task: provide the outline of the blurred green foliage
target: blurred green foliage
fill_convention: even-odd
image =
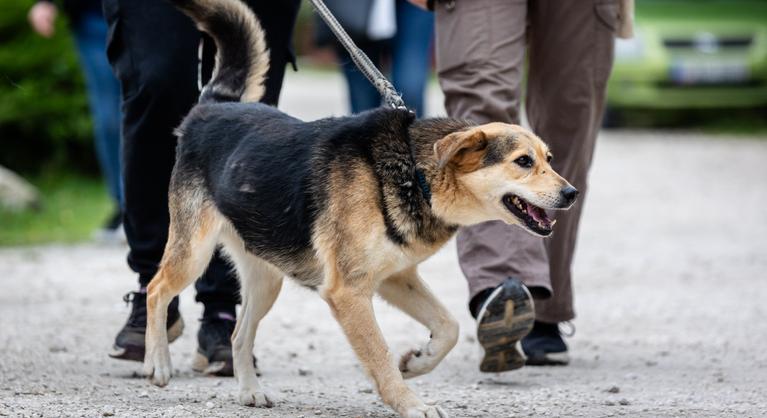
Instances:
[[[38,173],[42,171],[59,171],[64,168],[84,170],[95,172],[95,162],[92,143],[92,128],[83,81],[72,39],[63,16],[57,19],[56,35],[50,39],[42,38],[32,31],[25,15],[34,2],[30,0],[5,0],[0,15],[0,105],[0,164],[17,171],[28,173]]]
[[[11,212],[0,208],[0,247],[37,244],[53,242],[71,243],[90,239],[95,231],[106,221],[114,207],[102,182],[92,176],[85,176],[61,173],[51,173],[30,179],[44,197],[42,209],[17,212]]]

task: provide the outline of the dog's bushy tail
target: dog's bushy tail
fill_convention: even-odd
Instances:
[[[203,89],[199,99],[199,103],[224,102],[253,102],[261,99],[265,90],[264,83],[269,66],[269,55],[263,29],[251,9],[240,0],[169,0],[175,6],[193,19],[199,29],[209,34],[214,40],[217,48],[216,61],[211,80]]]

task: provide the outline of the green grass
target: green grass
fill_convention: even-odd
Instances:
[[[43,198],[41,210],[15,213],[0,209],[0,246],[16,246],[56,242],[70,243],[88,240],[110,215],[113,207],[102,180],[94,178],[72,175],[47,175],[31,181],[38,188]]]

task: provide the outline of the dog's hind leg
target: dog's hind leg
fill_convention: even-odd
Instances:
[[[428,328],[431,332],[431,339],[419,349],[409,351],[402,356],[399,363],[399,368],[405,379],[421,375],[433,370],[457,343],[459,332],[459,326],[457,321],[432,293],[428,287],[419,276],[414,266],[389,278],[381,283],[378,292],[386,301],[395,306]]]
[[[198,193],[172,191],[170,195],[170,225],[168,239],[159,269],[147,287],[147,309],[146,348],[144,363],[144,372],[149,376],[152,383],[158,386],[164,386],[168,383],[171,373],[171,366],[166,327],[168,305],[174,297],[195,280],[200,277],[208,265],[217,244],[218,234],[221,227],[221,216],[210,204],[206,204]]]
[[[234,375],[238,382],[239,389],[238,402],[243,405],[261,407],[271,407],[274,403],[274,397],[267,394],[260,385],[253,361],[253,354],[254,342],[259,322],[271,308],[280,291],[283,279],[282,273],[273,266],[248,252],[244,247],[242,240],[232,231],[222,234],[224,249],[234,263],[240,278],[242,310],[232,337]]]

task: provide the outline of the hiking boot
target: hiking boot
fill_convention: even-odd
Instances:
[[[139,292],[129,292],[122,299],[127,303],[131,303],[132,307],[131,312],[127,321],[116,337],[113,347],[113,351],[108,355],[113,358],[119,359],[143,362],[145,351],[145,337],[147,318],[146,297],[146,289],[142,288]],[[179,312],[178,307],[179,300],[176,296],[169,304],[167,318],[167,333],[169,343],[175,341],[183,332],[184,324]]]
[[[522,346],[524,351],[527,356],[527,365],[565,365],[569,364],[568,348],[562,337],[557,323],[547,323],[535,321],[532,331],[522,340]]]
[[[481,372],[500,372],[518,369],[524,366],[526,359],[520,345],[520,340],[528,334],[533,326],[535,316],[533,299],[527,287],[515,278],[510,278],[494,289],[488,289],[486,298],[480,305],[477,315],[477,338],[484,351],[484,355],[479,367]]]

